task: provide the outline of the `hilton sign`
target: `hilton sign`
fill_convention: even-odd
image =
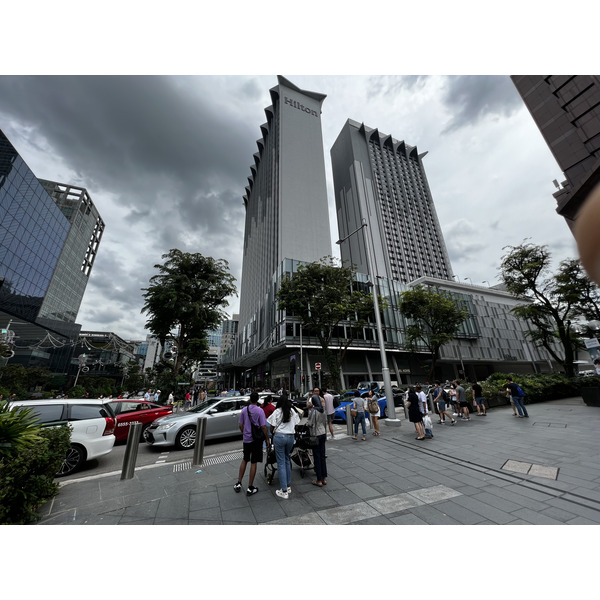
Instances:
[[[305,106],[294,100],[284,96],[284,103],[294,107],[295,108],[304,112],[310,114],[314,116],[319,117],[317,111],[311,109]]]

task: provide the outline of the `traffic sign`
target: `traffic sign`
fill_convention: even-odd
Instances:
[[[321,363],[315,363],[315,368],[316,370],[320,370],[321,368]]]

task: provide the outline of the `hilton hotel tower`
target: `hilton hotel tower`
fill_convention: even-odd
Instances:
[[[332,254],[321,122],[321,107],[326,95],[301,89],[283,77],[278,76],[278,85],[270,90],[272,105],[265,109],[267,120],[261,127],[262,137],[257,141],[258,151],[254,155],[254,162],[243,199],[246,212],[240,299],[239,334],[236,359],[262,350],[260,358],[256,353],[252,361],[243,360],[246,366],[265,358],[269,348],[285,341],[285,333],[280,333],[275,312],[274,283],[283,274],[286,264],[292,261],[313,262]]]

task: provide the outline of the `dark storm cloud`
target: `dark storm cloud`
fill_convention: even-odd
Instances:
[[[248,159],[255,150],[253,144],[256,130],[247,125],[235,111],[207,100],[189,84],[205,78],[81,76],[77,77],[0,77],[0,111],[10,119],[17,120],[31,128],[48,141],[50,148],[81,176],[89,190],[100,189],[118,195],[121,204],[143,212],[152,206],[167,211],[166,193],[183,203],[194,197],[207,195],[225,181],[232,185],[242,182]]]
[[[442,101],[448,110],[452,114],[452,118],[445,128],[444,133],[450,132],[468,125],[474,125],[486,116],[493,115],[506,117],[523,108],[523,104],[513,84],[508,76],[453,76],[446,78],[446,84],[442,96]]]

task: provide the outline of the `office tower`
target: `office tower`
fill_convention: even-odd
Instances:
[[[571,229],[582,204],[589,193],[600,181],[600,75],[522,75],[510,77],[513,82],[566,178],[561,184],[559,191],[553,194],[557,202],[557,211],[566,221]]]
[[[339,235],[342,240],[362,225],[363,218],[368,225],[368,234],[360,233],[352,236],[340,244],[342,262],[355,265],[359,273],[370,273],[364,240],[372,237],[371,255],[374,261],[375,275],[405,284],[423,276],[447,280],[452,279],[452,269],[426,176],[422,160],[426,153],[419,154],[417,148],[348,118],[331,150],[336,205]]]
[[[75,322],[104,225],[86,190],[38,180],[1,130],[0,132],[0,283],[0,323],[4,328],[9,321],[22,342],[39,340],[49,333],[75,340],[80,328]],[[44,187],[54,186],[55,201]],[[35,352],[21,352],[31,357]],[[60,196],[59,187],[65,195]]]
[[[242,339],[241,354],[249,354],[260,345],[277,343],[280,339],[271,335],[275,326],[273,286],[275,277],[286,271],[284,260],[313,262],[331,254],[331,245],[321,123],[321,106],[326,95],[302,90],[283,77],[278,76],[278,85],[270,90],[272,105],[265,109],[267,120],[261,127],[262,137],[257,141],[258,151],[254,155],[254,162],[243,199],[246,212],[240,299],[239,328]]]

